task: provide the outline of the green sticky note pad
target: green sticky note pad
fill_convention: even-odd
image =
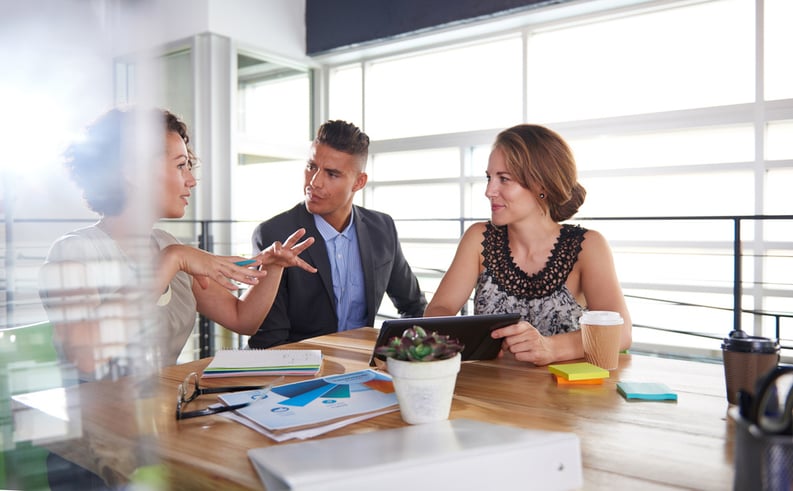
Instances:
[[[552,373],[571,381],[576,380],[600,379],[609,377],[609,371],[587,362],[581,362],[579,363],[559,364],[549,365],[548,370]]]
[[[669,387],[662,383],[648,382],[633,382],[621,381],[617,383],[617,391],[621,394],[628,400],[677,400],[677,394],[669,389]]]

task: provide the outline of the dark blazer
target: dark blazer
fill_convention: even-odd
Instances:
[[[315,237],[315,243],[300,255],[302,259],[317,268],[318,272],[313,274],[296,267],[285,268],[278,292],[270,312],[258,330],[248,341],[251,348],[266,348],[307,338],[336,332],[338,323],[332,281],[331,269],[325,242],[315,225],[313,216],[302,203],[258,225],[252,235],[253,255],[277,241],[283,241],[298,228],[305,228],[307,232],[304,238]],[[367,325],[371,327],[386,292],[402,317],[421,317],[427,304],[418,282],[402,252],[393,219],[386,214],[354,206],[354,218],[363,268],[367,311]]]

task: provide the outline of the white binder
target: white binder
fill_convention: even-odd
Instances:
[[[268,491],[283,490],[352,490],[359,489],[396,490],[507,489],[563,490],[580,488],[582,484],[582,470],[580,444],[577,435],[570,433],[530,430],[464,419],[452,420],[268,447],[249,450],[248,455]]]

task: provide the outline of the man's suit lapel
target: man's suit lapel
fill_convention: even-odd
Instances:
[[[368,325],[372,325],[377,312],[373,312],[375,303],[375,294],[374,289],[376,283],[374,277],[374,258],[372,254],[372,249],[367,245],[372,243],[369,228],[361,212],[359,207],[355,207],[354,217],[361,261],[363,271],[367,313],[369,321]]]
[[[326,291],[330,303],[335,313],[335,296],[332,283],[332,274],[327,251],[326,243],[316,226],[313,215],[306,210],[305,204],[300,204],[299,221],[300,227],[305,228],[307,232],[306,237],[311,236],[315,238],[315,242],[303,253],[307,256],[307,262],[314,265]]]

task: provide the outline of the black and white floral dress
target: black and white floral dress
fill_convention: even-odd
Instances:
[[[585,309],[576,300],[566,286],[565,282],[578,258],[586,229],[581,227],[567,224],[563,225],[559,236],[543,269],[532,275],[528,275],[515,264],[509,246],[507,227],[497,227],[488,222],[484,235],[483,246],[484,270],[478,279],[474,299],[474,314],[489,314],[517,312],[544,336],[579,330],[579,318]]]

